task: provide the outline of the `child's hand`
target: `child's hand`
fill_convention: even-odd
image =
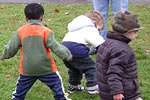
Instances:
[[[113,99],[116,100],[123,100],[124,97],[123,94],[115,94],[117,95],[113,95]]]
[[[93,55],[97,53],[97,49],[95,48],[93,48],[89,51],[89,55]]]
[[[2,55],[0,58],[0,61],[4,61],[4,57]]]

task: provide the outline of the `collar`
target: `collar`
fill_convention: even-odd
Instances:
[[[107,31],[107,38],[113,39],[121,41],[128,43],[132,40],[122,35],[117,35],[113,32],[109,31],[108,33]]]
[[[34,25],[48,26],[45,24],[45,23],[39,20],[29,20],[28,19],[27,24]]]

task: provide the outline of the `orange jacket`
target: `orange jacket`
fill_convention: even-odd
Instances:
[[[52,51],[63,60],[69,60],[72,56],[69,50],[65,47],[57,42],[54,37],[54,33],[51,30],[44,26],[45,25],[41,22],[36,20],[29,20],[27,24],[18,29],[17,33],[15,34],[14,35],[5,48],[3,55],[6,59],[14,56],[17,52],[20,47],[21,49],[20,68],[20,74],[28,76],[36,76],[49,74],[53,72],[56,72],[57,70],[56,64],[54,62],[51,55],[51,51]]]

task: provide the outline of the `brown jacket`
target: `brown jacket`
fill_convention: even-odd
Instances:
[[[123,94],[125,98],[122,100],[134,100],[139,97],[141,97],[141,94],[138,88],[137,75],[136,59],[134,53],[132,49],[128,44],[130,41],[131,40],[121,35],[114,35],[114,33],[112,32],[108,32],[107,35],[106,41],[99,47],[96,60],[97,62],[97,76],[99,85],[100,97],[105,100],[113,100],[113,95],[122,93]]]

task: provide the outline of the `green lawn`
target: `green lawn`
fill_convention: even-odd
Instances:
[[[150,100],[150,74],[149,76],[150,70],[150,19],[149,21],[150,15],[150,6],[142,5],[129,5],[129,10],[136,13],[139,18],[141,21],[142,26],[145,27],[145,30],[139,31],[138,34],[138,38],[130,43],[134,50],[136,55],[138,68],[139,82],[140,89],[144,100]],[[61,42],[63,38],[67,31],[67,24],[74,18],[79,15],[86,13],[88,10],[93,9],[93,5],[50,5],[47,4],[43,5],[45,9],[45,17],[44,22],[47,23],[48,27],[54,31],[55,33],[55,37],[57,41]],[[18,28],[25,24],[24,10],[25,4],[0,4],[0,36],[0,52],[2,52],[4,48],[4,44],[5,46],[9,40]],[[15,90],[16,84],[19,74],[19,65],[20,51],[19,51],[16,56],[11,59],[0,62],[0,100],[10,100],[12,96],[12,92]],[[53,95],[51,91],[51,90],[38,80],[33,86],[28,93],[26,97],[26,100],[53,100]],[[59,71],[63,79],[65,90],[67,90],[68,84],[68,78],[67,69],[64,65],[60,59],[53,54],[53,59],[56,59],[56,63]],[[92,95],[87,94],[87,91],[83,92],[77,92],[73,94],[71,94],[68,96],[74,100],[99,100],[99,96],[97,95],[92,96]],[[113,15],[111,10],[110,8],[110,12],[108,22],[108,30],[111,30],[110,23],[111,19]],[[85,86],[85,79],[83,79],[82,84],[83,82],[83,86]],[[59,12],[55,12],[55,8],[59,10]],[[96,56],[91,56],[95,59]],[[70,13],[68,14],[65,13]]]

